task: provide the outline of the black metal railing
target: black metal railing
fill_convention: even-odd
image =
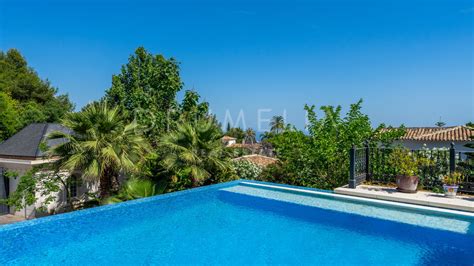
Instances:
[[[368,147],[361,148],[357,148],[353,146],[350,151],[350,172],[349,187],[355,188],[359,184],[363,182],[368,179],[369,167],[369,152]]]
[[[425,189],[435,190],[442,188],[443,181],[442,177],[451,172],[457,171],[461,173],[463,177],[463,181],[460,185],[460,192],[474,193],[474,151],[466,151],[456,150],[453,143],[450,148],[411,150],[412,156],[425,159],[428,163],[419,167],[420,186]],[[350,168],[349,187],[354,188],[358,185],[364,182],[368,182],[376,184],[386,184],[395,183],[395,179],[398,171],[390,164],[389,158],[394,148],[371,147],[367,142],[364,147],[360,148],[353,146],[350,151]]]

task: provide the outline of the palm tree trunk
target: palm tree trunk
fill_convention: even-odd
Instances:
[[[100,198],[103,199],[108,197],[109,195],[110,197],[110,176],[108,175],[108,171],[105,171],[100,177],[99,186],[100,194]]]
[[[110,196],[110,195],[119,191],[120,185],[118,179],[118,175],[116,171],[111,167],[107,167],[104,171],[104,172],[100,178],[100,198],[103,199]]]

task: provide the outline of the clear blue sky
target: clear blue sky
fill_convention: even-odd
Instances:
[[[244,110],[247,126],[256,127],[258,108],[273,109],[268,113],[262,113],[263,119],[286,111],[288,121],[300,127],[304,124],[303,104],[330,105],[340,104],[346,107],[360,98],[364,98],[364,111],[369,114],[374,124],[382,122],[395,125],[403,123],[408,126],[431,126],[440,118],[449,125],[462,124],[474,118],[474,2],[470,0],[422,1],[418,0],[328,1],[155,1],[42,1],[32,2],[0,0],[0,49],[18,48],[41,76],[47,78],[80,107],[92,100],[99,99],[110,85],[112,74],[117,73],[137,46],[143,46],[152,52],[175,58],[181,62],[181,72],[186,89],[195,88],[211,105],[212,111],[222,120],[228,108],[235,119],[240,109]]]

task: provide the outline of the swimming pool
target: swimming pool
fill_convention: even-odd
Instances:
[[[420,208],[402,204],[387,204],[373,200],[364,200],[320,191],[266,183],[240,180],[232,182],[163,195],[150,198],[44,218],[0,227],[0,264],[200,264],[354,264],[377,265],[383,264],[414,265],[458,264],[471,266],[474,262],[474,218],[457,212],[445,212],[430,208]]]

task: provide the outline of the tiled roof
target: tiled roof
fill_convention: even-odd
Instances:
[[[455,126],[453,127],[416,127],[406,128],[406,134],[399,139],[404,140],[409,140],[432,141],[470,141],[472,136],[474,138],[474,130],[464,126]]]
[[[236,138],[229,136],[224,136],[221,138],[222,140],[223,141],[236,140]]]
[[[235,148],[241,148],[258,149],[262,147],[263,146],[259,143],[250,144],[240,143],[235,143],[231,145],[228,147]]]
[[[43,142],[49,147],[57,145],[65,141],[60,139],[54,140],[47,140],[47,135],[54,131],[61,131],[67,133],[71,133],[70,130],[58,124],[48,123],[34,123],[27,126],[11,137],[0,144],[0,157],[7,158],[40,158],[44,156],[44,151],[41,150],[40,145]]]
[[[255,154],[251,154],[253,155],[248,155],[232,159],[235,161],[245,160],[255,164],[261,167],[265,167],[278,161],[278,159],[261,155]]]

